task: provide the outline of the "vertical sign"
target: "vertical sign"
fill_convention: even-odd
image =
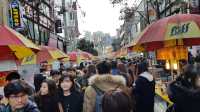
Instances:
[[[11,2],[10,5],[11,19],[12,23],[12,27],[15,29],[22,28],[22,22],[21,24],[22,20],[21,22],[20,9],[20,5],[18,1],[16,0],[15,0]]]

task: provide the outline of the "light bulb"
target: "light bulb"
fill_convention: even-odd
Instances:
[[[166,69],[170,70],[168,69],[170,69],[170,65],[168,60],[165,65]]]
[[[176,70],[178,69],[178,65],[175,61],[173,64],[173,69]]]

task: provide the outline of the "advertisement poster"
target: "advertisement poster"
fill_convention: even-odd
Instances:
[[[33,65],[27,65],[19,66],[18,69],[19,74],[21,74],[21,78],[22,78],[31,85],[33,85],[34,79],[34,75],[40,73],[40,66],[36,64],[31,64]]]
[[[52,64],[52,70],[59,70],[60,68],[60,62],[58,61],[54,61]]]

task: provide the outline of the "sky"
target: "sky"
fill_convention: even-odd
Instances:
[[[83,37],[84,31],[89,31],[93,32],[98,31],[102,31],[105,33],[109,33],[113,36],[116,35],[116,29],[120,27],[120,26],[123,22],[119,20],[120,12],[120,7],[118,6],[113,7],[113,5],[108,1],[110,0],[78,0],[78,2],[81,8],[80,9],[86,13],[84,18],[79,11],[79,29]]]

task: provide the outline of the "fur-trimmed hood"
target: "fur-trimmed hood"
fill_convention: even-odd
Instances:
[[[102,75],[95,75],[89,78],[89,84],[90,86],[93,85],[97,86],[98,88],[103,90],[106,91],[109,89],[114,88],[112,89],[122,86],[126,86],[126,81],[124,77],[119,75],[104,74]]]

